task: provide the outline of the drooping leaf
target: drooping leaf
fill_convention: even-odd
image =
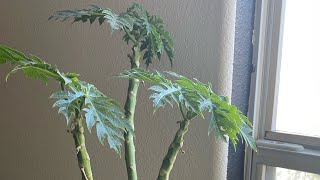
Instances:
[[[93,117],[96,123],[100,123],[100,122],[106,126],[105,130],[106,129],[110,131],[106,133],[108,137],[109,141],[108,142],[111,148],[112,148],[118,152],[120,152],[121,148],[121,142],[118,138],[123,139],[123,135],[122,131],[133,131],[132,127],[130,126],[124,118],[123,109],[113,100],[104,95],[93,86],[88,84],[86,91],[87,92],[85,102],[85,106],[87,106],[86,115]],[[113,140],[116,139],[114,142],[110,142],[110,140]]]
[[[136,46],[140,44],[140,48],[144,55],[143,58],[147,67],[152,63],[152,60],[157,58],[160,60],[161,55],[165,52],[172,66],[173,63],[174,55],[174,46],[172,38],[169,32],[164,29],[164,23],[160,16],[151,15],[147,10],[143,8],[140,4],[135,3],[125,11],[121,13],[116,13],[108,8],[101,8],[97,6],[92,5],[85,9],[67,10],[58,11],[52,15],[49,19],[58,20],[64,21],[71,18],[75,22],[86,22],[88,21],[92,24],[97,18],[100,25],[107,21],[110,24],[112,31],[117,30],[124,30],[125,34],[122,39],[128,44],[131,40]]]
[[[85,111],[85,116],[87,127],[90,133],[91,133],[92,129],[96,124],[97,123],[96,118],[93,112],[88,108],[84,108],[83,111]]]
[[[211,115],[211,117],[209,123],[208,130],[208,134],[209,136],[212,131],[214,127],[216,122],[215,123],[216,120],[213,112]]]
[[[103,145],[107,140],[112,150],[113,149],[120,154],[122,141],[124,140],[123,135],[123,131],[129,131],[133,133],[133,129],[124,118],[123,110],[118,104],[118,103],[105,95],[92,85],[77,79],[79,75],[75,73],[64,73],[58,70],[56,67],[49,64],[34,55],[27,56],[16,50],[0,45],[0,59],[1,63],[9,63],[17,66],[9,73],[9,75],[20,70],[24,72],[27,77],[35,79],[39,79],[46,82],[50,79],[56,80],[63,86],[61,91],[53,93],[50,97],[51,98],[57,99],[53,105],[53,107],[58,107],[58,112],[64,115],[69,125],[76,116],[78,117],[84,115],[86,124],[90,132],[92,128],[96,126],[97,132],[97,136]]]
[[[153,105],[156,111],[159,107],[164,107],[165,104],[168,103],[172,105],[171,102],[171,101],[175,95],[175,92],[179,91],[181,89],[179,89],[174,86],[164,85],[166,87],[158,86],[160,85],[156,85],[151,87],[148,89],[155,91],[155,92],[149,97],[153,99]]]
[[[133,78],[152,83],[153,85],[150,89],[154,91],[154,92],[151,96],[156,104],[155,108],[172,102],[171,99],[174,99],[179,106],[182,104],[189,114],[191,113],[202,116],[202,111],[209,111],[211,114],[208,130],[208,135],[212,131],[214,131],[215,137],[223,140],[227,142],[227,136],[236,148],[239,134],[252,149],[256,150],[255,142],[250,133],[252,131],[251,124],[245,116],[238,110],[236,106],[230,104],[228,97],[220,96],[213,92],[210,83],[205,84],[196,79],[191,80],[174,72],[168,72],[175,80],[169,80],[162,74],[158,72],[153,73],[140,69],[132,69],[134,70],[127,71],[119,75],[120,77]],[[188,117],[194,117],[193,115]]]
[[[6,80],[13,73],[14,73],[20,70],[25,74],[25,76],[30,78],[37,79],[41,80],[47,83],[49,79],[54,79],[59,81],[62,83],[66,83],[68,77],[66,77],[61,74],[59,74],[59,70],[55,67],[45,62],[39,58],[35,56],[31,56],[29,57],[23,54],[23,53],[11,48],[1,45],[0,46],[0,58],[2,63],[8,63],[16,65],[18,65],[8,74]]]
[[[104,125],[100,122],[98,122],[96,126],[97,130],[97,136],[101,144],[104,144],[104,142],[107,136],[107,131]]]
[[[104,16],[103,16],[109,23],[112,29],[113,30],[117,30],[127,28],[130,30],[134,29],[133,28],[134,19],[132,17],[125,13],[123,13],[119,15],[115,13],[110,9],[103,9],[101,13],[106,15]]]
[[[110,25],[112,29],[113,30],[117,30],[127,28],[132,31],[134,20],[132,17],[125,13],[117,14],[110,9],[104,9],[100,8],[97,6],[93,6],[91,5],[90,7],[86,9],[64,10],[55,12],[52,16],[50,16],[49,20],[53,19],[54,20],[59,20],[64,21],[68,19],[73,19],[73,22],[85,22],[89,21],[92,24],[97,18],[98,20],[100,25],[106,20]]]
[[[5,56],[4,58],[4,54],[1,55],[2,51],[0,49],[0,64],[3,64],[7,62]]]
[[[212,114],[215,118],[215,122],[214,120],[212,124],[211,123],[212,127],[213,131],[214,129],[214,133],[215,139],[220,139],[227,143],[228,143],[227,138],[225,135],[226,133],[224,129],[222,128],[223,126],[221,124],[221,120],[222,122],[224,118],[223,117],[218,115],[213,112]]]
[[[68,93],[67,93],[64,91],[60,91],[53,93],[50,97],[50,98],[57,99],[67,99],[69,97]]]
[[[86,125],[90,132],[95,125],[96,127],[97,131],[97,136],[102,145],[107,139],[110,146],[110,148],[114,149],[117,153],[121,152],[121,144],[124,139],[123,136],[123,131],[129,131],[133,132],[132,128],[127,122],[124,118],[123,110],[115,101],[109,98],[102,93],[95,87],[91,84],[79,81],[77,84],[70,84],[71,91],[66,92],[62,91],[57,92],[52,95],[51,98],[56,98],[59,100],[54,103],[54,107],[62,108],[61,112],[66,116],[68,124],[70,120],[75,114],[69,112],[79,112],[84,111],[86,120]]]
[[[244,124],[244,125],[240,127],[241,132],[241,136],[250,147],[252,147],[252,149],[257,150],[257,149],[254,138],[253,138],[252,134],[252,130],[248,125]]]
[[[78,110],[78,112],[81,108],[81,98],[85,95],[81,92],[63,92],[59,91],[51,95],[50,98],[58,98],[58,99],[53,105],[53,107],[58,107],[60,112],[61,113],[65,116],[67,123],[67,125],[69,125],[71,121],[72,116],[75,115],[76,110]]]

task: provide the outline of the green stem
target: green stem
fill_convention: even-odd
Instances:
[[[135,155],[135,151],[134,138],[132,133],[130,132],[126,132],[124,133],[125,139],[125,156],[126,166],[127,170],[128,180],[136,180],[138,179],[137,175],[136,164]],[[124,109],[125,109],[125,114],[126,118],[131,126],[134,128],[134,116],[136,104],[137,95],[139,83],[139,80],[135,79],[129,79],[129,84],[128,88],[127,97]],[[141,53],[140,50],[140,45],[138,45],[133,47],[133,56],[130,56],[131,65],[131,69],[134,68],[138,68],[140,64]]]
[[[124,28],[123,28],[125,32],[128,36],[129,38],[135,45],[134,47],[137,47],[138,43],[138,42],[135,38],[125,26]],[[138,48],[140,49],[140,47]],[[139,51],[140,54],[140,50]]]
[[[181,113],[184,120],[188,119],[187,118],[184,112],[183,107],[181,101],[179,104],[179,109]]]
[[[77,116],[74,123],[74,128],[72,132],[75,143],[75,145],[77,153],[78,164],[81,172],[82,178],[82,180],[93,180],[93,177],[90,163],[90,159],[86,149],[84,132],[84,128],[82,124],[82,118]]]
[[[188,127],[191,121],[186,119],[180,122],[179,121],[180,127],[178,131],[177,131],[173,140],[169,147],[168,151],[164,159],[163,160],[159,173],[157,180],[169,180],[169,176],[172,169],[177,156],[180,150],[181,152],[184,141],[184,136],[187,131],[188,131]]]

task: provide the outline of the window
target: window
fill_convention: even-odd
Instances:
[[[257,154],[248,149],[246,151],[246,160],[245,179],[248,180],[303,180],[305,179],[320,180],[320,83],[320,0],[257,0],[256,4],[254,36],[253,40],[254,48],[253,66],[255,70],[252,76],[249,114],[249,118],[253,120],[254,128],[253,135],[257,141],[258,151]]]

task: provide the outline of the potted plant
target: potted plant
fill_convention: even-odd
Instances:
[[[53,106],[58,108],[58,112],[65,115],[70,131],[73,135],[80,170],[83,180],[93,180],[93,175],[89,155],[86,149],[84,131],[84,121],[89,131],[95,126],[97,132],[97,136],[101,143],[108,141],[110,148],[121,154],[121,145],[124,140],[124,149],[128,180],[138,180],[138,175],[136,168],[134,128],[134,117],[139,82],[147,82],[153,85],[149,89],[155,92],[151,96],[155,110],[168,104],[177,104],[182,116],[181,120],[177,121],[179,128],[174,137],[163,160],[157,180],[164,180],[168,179],[178,153],[182,151],[184,136],[188,129],[190,123],[194,121],[199,116],[204,118],[203,112],[210,112],[210,117],[208,131],[208,136],[213,130],[216,137],[228,142],[228,137],[235,146],[240,136],[251,148],[256,149],[254,141],[250,134],[252,130],[251,125],[246,116],[241,113],[235,106],[231,105],[227,97],[217,95],[213,92],[210,83],[206,84],[194,79],[189,79],[174,72],[166,72],[172,79],[168,79],[162,72],[150,72],[140,68],[141,61],[145,63],[147,68],[153,59],[160,59],[163,54],[167,55],[170,63],[173,64],[173,41],[169,33],[164,28],[164,21],[158,16],[152,15],[140,5],[136,3],[119,15],[110,9],[94,6],[84,9],[56,11],[49,19],[65,21],[71,19],[75,22],[93,22],[98,21],[100,25],[104,23],[109,23],[113,31],[118,30],[124,34],[123,40],[131,46],[132,53],[127,55],[131,65],[130,69],[118,75],[118,77],[127,78],[129,82],[126,102],[123,108],[114,100],[105,95],[92,84],[79,80],[77,73],[63,73],[54,66],[33,55],[28,56],[14,49],[4,46],[0,46],[0,64],[8,63],[16,65],[7,77],[20,70],[29,78],[39,79],[47,83],[49,79],[54,79],[59,83],[60,89],[49,97],[58,99]]]

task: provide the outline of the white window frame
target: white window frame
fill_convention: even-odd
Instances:
[[[253,122],[254,128],[253,135],[257,142],[258,152],[253,152],[250,148],[246,148],[244,180],[260,180],[271,174],[265,166],[279,167],[320,174],[320,138],[310,137],[300,135],[296,135],[272,131],[274,122],[276,115],[276,104],[278,93],[279,74],[281,58],[282,36],[285,5],[285,0],[257,0],[256,2],[254,30],[253,35],[253,63],[254,72],[252,73],[248,116]]]

